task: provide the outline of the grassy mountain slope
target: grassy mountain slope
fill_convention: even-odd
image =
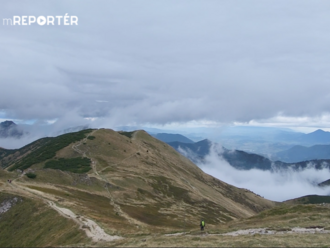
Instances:
[[[42,246],[49,246],[70,245],[88,241],[83,231],[77,229],[74,222],[58,215],[58,213],[48,207],[42,202],[37,200],[33,200],[26,197],[19,196],[0,192],[0,246],[3,247],[14,246],[18,247],[27,246],[31,247]],[[3,207],[6,204],[11,208],[5,212]]]
[[[207,227],[207,233],[202,233],[196,230],[186,234],[182,233],[174,233],[169,235],[147,236],[141,239],[130,237],[124,240],[115,241],[114,246],[157,247],[251,247],[328,247],[330,243],[329,234],[330,227],[329,220],[329,205],[299,205],[281,204],[273,208],[262,212],[249,218],[230,222],[220,225],[215,228],[211,228]],[[323,229],[324,233],[317,233],[316,229]],[[228,233],[236,233],[237,234],[228,235]],[[299,232],[293,232],[296,228]],[[261,229],[265,230],[262,232],[258,231]],[[245,234],[238,233],[245,231]]]
[[[208,216],[213,216],[211,222],[215,224],[242,217],[249,216],[271,205],[271,203],[249,192],[231,186],[203,173],[199,168],[166,144],[152,137],[143,131],[136,131],[131,138],[110,130],[99,130],[92,135],[96,138],[88,141],[89,145],[80,147],[97,161],[96,168],[111,184],[119,187],[125,191],[126,195],[119,191],[113,191],[114,197],[118,203],[130,216],[148,224],[155,224],[159,226],[167,226],[180,227],[184,223],[177,217],[186,214],[186,226],[196,226],[196,213],[197,219]],[[172,218],[167,218],[166,212],[169,207],[173,209]],[[151,213],[149,218],[143,219],[147,212]]]
[[[189,160],[178,153],[170,146],[154,138],[143,131],[129,132],[116,132],[111,130],[101,129],[99,130],[87,130],[38,141],[16,151],[12,164],[7,162],[7,171],[0,170],[0,185],[1,191],[24,197],[32,197],[36,200],[45,202],[51,201],[60,206],[71,210],[76,214],[95,221],[100,226],[110,235],[129,235],[152,232],[162,232],[195,228],[202,217],[207,220],[208,226],[214,226],[234,220],[251,216],[263,210],[275,206],[273,202],[266,200],[247,190],[234,187],[216,179],[204,173]],[[84,172],[70,170],[82,160],[87,162],[87,166]],[[14,169],[29,169],[32,173],[36,174],[36,178],[32,179]],[[8,161],[8,153],[0,161]],[[7,179],[12,179],[13,183],[8,183]],[[29,146],[33,151],[27,151]]]
[[[82,140],[92,130],[88,129],[78,132],[70,133],[62,135],[52,138],[47,138],[39,140],[36,143],[31,149],[30,145],[17,150],[15,153],[14,160],[10,163],[15,163],[8,169],[11,171],[18,169],[23,170],[28,168],[35,164],[41,163],[49,159],[55,158],[56,152],[62,149],[77,141]]]
[[[330,196],[311,195],[306,195],[308,196],[304,196],[297,198],[286,201],[285,202],[285,203],[290,204],[321,204],[330,203]]]
[[[55,155],[45,160],[38,160],[27,169],[37,177],[30,178],[16,170],[8,170],[24,159],[31,161],[34,155],[28,152],[5,170],[0,169],[0,212],[4,203],[16,198],[20,199],[6,213],[0,213],[0,227],[5,227],[5,232],[0,233],[0,246],[120,246],[247,246],[320,246],[330,244],[327,234],[296,234],[284,233],[279,235],[253,235],[223,236],[226,232],[258,227],[277,231],[290,230],[296,226],[305,227],[321,225],[325,228],[330,228],[328,217],[328,207],[317,204],[311,205],[298,201],[281,204],[272,202],[262,198],[246,189],[239,189],[214,178],[204,173],[189,160],[178,153],[170,146],[152,137],[143,131],[129,132],[117,132],[105,129],[74,133],[70,142],[58,149],[52,138],[45,145],[35,146],[40,151],[47,151],[50,146]],[[123,238],[110,241],[94,240],[94,236],[87,236],[90,229],[97,229],[95,225],[105,231],[107,235],[117,235]],[[208,235],[198,232],[198,225],[201,218],[206,219]],[[57,212],[60,208],[75,214],[73,215]],[[79,171],[79,165],[84,166],[85,172]],[[89,220],[94,221],[92,226],[85,224]],[[168,232],[173,236],[165,236]]]
[[[5,168],[19,161],[26,156],[44,146],[49,142],[50,138],[42,138],[27,145],[19,149],[6,149],[0,148],[0,167]]]

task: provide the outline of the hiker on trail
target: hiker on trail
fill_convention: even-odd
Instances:
[[[205,225],[205,221],[202,219],[200,224],[201,230],[202,232],[204,229]]]

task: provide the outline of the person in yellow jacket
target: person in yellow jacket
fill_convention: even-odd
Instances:
[[[202,219],[200,224],[201,230],[202,232],[204,229],[205,225],[205,221]]]

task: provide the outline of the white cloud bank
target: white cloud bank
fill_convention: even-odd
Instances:
[[[233,167],[227,162],[216,155],[216,152],[212,151],[206,158],[204,163],[198,166],[205,172],[225,182],[240,188],[246,188],[262,196],[267,199],[277,201],[283,201],[307,195],[317,194],[318,195],[330,195],[330,187],[326,188],[321,188],[316,186],[317,184],[330,178],[330,170],[328,169],[316,170],[312,168],[308,168],[304,170],[298,171],[286,170],[288,171],[276,172],[264,171],[255,169],[247,170],[238,170]]]

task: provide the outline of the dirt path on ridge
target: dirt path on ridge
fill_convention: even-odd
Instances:
[[[54,199],[49,195],[37,190],[31,189],[20,184],[15,181],[24,175],[22,174],[21,176],[15,179],[10,183],[8,183],[8,187],[6,187],[6,191],[19,194],[20,195],[31,198],[38,198],[42,200],[48,204],[52,208],[57,211],[60,215],[64,217],[72,220],[79,225],[79,229],[82,229],[86,234],[89,237],[95,242],[102,241],[111,241],[123,238],[122,237],[109,235],[96,223],[94,221],[87,218],[83,216],[74,214],[71,210],[62,207],[58,207],[53,201]]]
[[[121,209],[119,205],[115,202],[114,198],[110,192],[108,186],[109,185],[111,184],[105,176],[100,175],[97,169],[96,164],[97,166],[97,161],[89,156],[86,155],[86,153],[79,149],[79,146],[86,142],[89,136],[93,135],[94,133],[98,131],[98,129],[92,132],[85,138],[76,144],[72,146],[72,149],[83,156],[88,158],[91,160],[91,164],[93,172],[97,178],[106,183],[105,187],[107,191],[110,202],[110,205],[112,205],[117,213],[121,216],[125,218],[130,224],[137,226],[142,226],[145,224],[130,217],[124,212]],[[121,161],[114,165],[117,165],[121,163],[127,159],[131,158],[136,153],[134,153],[125,158]]]
[[[51,201],[48,201],[49,205],[54,209],[61,215],[64,217],[69,218],[73,220],[78,224],[80,229],[84,230],[87,236],[91,238],[94,242],[103,241],[111,241],[119,239],[121,239],[121,237],[108,235],[101,227],[92,220],[86,218],[82,216],[74,214],[72,211],[66,208],[59,207]]]
[[[119,236],[113,236],[106,233],[97,223],[92,220],[80,215],[76,215],[75,213],[70,210],[66,208],[57,206],[54,202],[57,199],[51,195],[45,193],[40,191],[29,188],[24,185],[16,181],[25,175],[23,172],[21,175],[11,181],[11,183],[8,182],[0,184],[0,191],[17,194],[26,197],[34,199],[37,198],[45,202],[52,208],[57,211],[60,215],[64,217],[72,220],[79,225],[79,229],[85,230],[86,235],[90,238],[95,242],[102,241],[111,241],[121,239],[123,238]],[[84,156],[86,156],[86,154],[79,150],[78,147],[81,143],[80,141],[79,144],[72,148]],[[93,133],[96,131],[98,130],[94,130]]]
[[[31,189],[15,181],[24,176],[23,172],[18,178],[13,179],[11,183],[5,182],[0,182],[0,191],[17,194],[34,199],[37,198],[42,200],[48,204],[53,209],[59,213],[63,217],[73,220],[86,234],[90,238],[95,242],[104,241],[113,241],[123,238],[119,236],[113,236],[106,233],[96,222],[81,215],[78,215],[69,209],[57,206],[54,202],[56,198],[37,190]],[[208,234],[207,231],[199,234],[203,236],[229,236],[252,235],[258,234],[263,235],[290,234],[294,233],[301,234],[329,234],[330,230],[326,230],[322,227],[312,227],[308,228],[294,227],[286,230],[274,230],[270,228],[263,228],[245,229],[219,234]],[[87,140],[88,137],[99,130],[94,130],[85,138],[76,144],[72,145],[72,149],[79,153],[84,157],[88,157],[91,160],[93,172],[99,179],[107,183],[110,183],[107,179],[98,173],[96,166],[97,161],[87,156],[86,153],[79,149],[80,145]],[[121,211],[120,206],[116,204],[107,186],[106,188],[110,199],[110,204],[115,207],[113,208],[129,221],[129,223],[137,225],[143,225],[143,224],[131,218],[125,213]],[[191,234],[188,232],[182,232],[180,233],[164,234],[164,236],[197,236]],[[127,157],[117,164],[119,164],[133,156],[134,154]],[[185,181],[185,178],[180,178]],[[138,149],[140,151],[140,144]]]

